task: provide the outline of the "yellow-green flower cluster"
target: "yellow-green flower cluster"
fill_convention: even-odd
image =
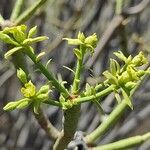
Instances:
[[[135,82],[139,81],[144,74],[147,73],[148,73],[148,71],[140,70],[139,67],[147,63],[149,63],[148,62],[143,53],[144,52],[141,52],[136,56],[132,58],[131,56],[127,57],[120,51],[114,53],[119,59],[125,62],[125,65],[121,68],[119,64],[116,60],[112,59],[110,59],[110,71],[106,71],[102,74],[108,79],[104,82],[107,84],[114,84],[120,86],[126,86],[127,88],[126,83],[127,83],[131,85],[132,82],[134,86],[135,84]]]
[[[36,92],[36,88],[30,80],[29,82],[24,85],[25,86],[21,88],[21,91],[24,97],[29,98],[33,98],[31,97],[35,96]]]
[[[36,87],[35,86],[30,79],[29,83],[28,81],[27,83],[27,78],[25,72],[21,69],[20,68],[17,72],[17,75],[20,80],[24,85],[21,89],[21,93],[23,94],[24,98],[20,100],[15,102],[11,102],[6,105],[3,109],[6,110],[13,110],[17,108],[20,109],[22,109],[30,105],[31,104],[35,113],[38,113],[38,110],[40,106],[41,102],[42,102],[48,99],[50,90],[49,87],[49,85],[45,85],[41,87],[38,91],[36,91]]]
[[[96,46],[98,40],[97,37],[96,33],[93,34],[93,35],[86,37],[85,36],[83,33],[79,32],[77,38],[78,39],[67,38],[63,38],[63,39],[68,41],[68,44],[73,45],[81,45],[85,47],[85,48],[90,50],[91,52],[92,53],[93,53]]]
[[[137,85],[137,82],[141,80],[142,76],[146,74],[146,73],[150,73],[150,70],[140,70],[140,66],[141,66],[148,63],[148,61],[144,55],[143,52],[140,52],[139,54],[132,58],[132,56],[126,57],[121,51],[113,53],[121,60],[124,61],[125,64],[124,65],[121,69],[121,67],[117,61],[113,59],[110,59],[110,70],[105,71],[103,74],[106,78],[105,85],[115,85],[117,89],[120,88],[124,97],[126,93],[126,97],[131,95],[130,94],[131,90]],[[132,106],[131,102],[127,101],[128,105],[132,108]]]
[[[23,25],[19,25],[21,26],[7,27],[2,31],[0,31],[0,39],[6,43],[13,45],[14,45],[15,48],[14,48],[10,50],[5,54],[5,58],[7,59],[13,54],[16,52],[21,50],[25,48],[23,47],[30,46],[32,44],[48,39],[49,38],[45,36],[41,36],[34,38],[32,37],[36,34],[37,30],[37,26],[34,27],[30,29],[28,33],[26,32],[27,28],[27,26]]]

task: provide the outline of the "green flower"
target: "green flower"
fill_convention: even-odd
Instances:
[[[32,82],[30,80],[29,82],[25,84],[23,88],[21,88],[21,91],[24,96],[24,97],[29,98],[33,97],[34,95],[35,97],[36,89]]]

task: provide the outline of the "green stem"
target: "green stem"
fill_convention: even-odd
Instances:
[[[45,100],[47,101],[43,101],[43,103],[55,106],[62,107],[62,104],[59,102],[55,100]]]
[[[115,86],[113,85],[109,86],[109,87],[105,89],[100,92],[99,92],[94,95],[83,97],[79,98],[75,98],[74,101],[78,104],[90,101],[96,98],[99,98],[108,94],[114,90]]]
[[[73,106],[72,108],[65,111],[64,112],[64,128],[61,133],[61,136],[59,137],[54,145],[53,149],[56,150],[61,150],[66,148],[69,143],[73,138],[76,131],[79,117],[80,113],[80,104],[76,106]],[[82,66],[85,50],[84,46],[80,46],[80,50],[81,52],[82,58],[77,60],[77,64],[76,68],[75,75],[73,83],[72,92],[74,94],[78,94],[79,88],[80,78]]]
[[[76,68],[75,75],[73,83],[72,92],[73,94],[77,94],[79,89],[80,78],[82,67],[83,60],[85,51],[84,45],[83,47],[81,44],[80,49],[82,57],[82,58],[77,60],[77,64]]]
[[[62,150],[66,149],[66,148],[69,143],[73,138],[77,128],[79,115],[80,110],[80,106],[76,106],[72,107],[72,108],[65,111],[64,112],[64,128],[59,137],[56,141],[56,143],[54,145],[53,150]]]
[[[101,84],[96,85],[95,88],[96,91],[100,90],[103,86],[104,88],[104,85],[100,83]]]
[[[116,0],[116,11],[115,9],[116,13],[117,15],[118,13],[118,15],[122,13],[123,1],[125,0]]]
[[[13,9],[10,19],[11,21],[15,21],[19,15],[22,8],[22,6],[24,2],[24,0],[17,0]]]
[[[127,107],[126,101],[124,99],[113,111],[108,117],[107,119],[103,121],[101,125],[98,127],[91,133],[85,137],[86,144],[87,143],[94,143],[97,139],[102,137],[110,128],[111,127],[112,127],[121,116]]]
[[[131,148],[141,144],[147,140],[149,140],[150,138],[150,132],[149,132],[145,134],[140,136],[141,135],[133,137],[132,137],[125,139],[112,143],[105,145],[99,146],[91,149],[94,150],[120,150],[122,149]]]
[[[47,0],[40,0],[38,1],[30,7],[16,19],[15,24],[17,25],[23,23],[33,16],[33,15],[36,11],[36,10],[42,6]]]
[[[121,103],[118,105],[116,107],[111,113],[106,120],[105,120],[91,133],[85,137],[86,144],[87,143],[94,143],[97,139],[102,137],[110,128],[111,127],[113,126],[122,115],[128,106],[126,103],[126,101],[124,98]],[[130,92],[130,97],[132,97],[135,92],[139,87],[141,83],[144,79],[147,76],[145,75],[144,75],[141,80],[137,83],[136,87]],[[146,68],[147,69],[149,66],[146,67]]]
[[[77,60],[77,67],[76,65],[77,68],[75,74],[75,78],[74,79],[72,93],[76,94],[77,92],[78,94],[79,84],[80,80],[80,76],[82,65],[82,60]]]
[[[42,127],[49,138],[55,140],[59,137],[60,133],[49,121],[48,118],[47,119],[41,109],[39,109],[39,113],[37,114],[33,112],[35,117],[40,125],[41,127],[41,129]]]
[[[65,98],[69,96],[69,92],[54,78],[51,72],[46,69],[40,62],[37,62],[36,57],[36,56],[32,51],[30,47],[26,47],[25,50],[25,52],[31,59],[35,64],[38,69],[40,69],[41,72],[46,76],[49,81],[51,81],[52,85],[57,89],[58,89],[59,92],[63,92],[62,93]]]
[[[0,13],[0,23],[4,21],[4,19]]]

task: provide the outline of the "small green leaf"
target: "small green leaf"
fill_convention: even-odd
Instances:
[[[35,102],[34,103],[33,110],[35,114],[39,114],[40,102],[41,101],[37,101]]]
[[[76,48],[74,50],[74,54],[76,55],[79,60],[83,59],[82,58],[82,55],[80,50]]]
[[[115,93],[115,97],[118,103],[120,103],[121,102],[121,98],[119,94],[116,92]]]
[[[63,96],[64,95],[60,95],[60,96],[59,100],[62,105],[66,100]]]
[[[97,107],[99,112],[101,112],[99,113],[104,115],[105,113],[102,107],[98,101],[97,100],[93,100],[93,101]]]
[[[111,74],[115,76],[117,72],[118,74],[120,71],[120,67],[118,63],[113,59],[110,59],[110,72],[113,73]]]
[[[91,95],[92,94],[91,87],[88,83],[86,83],[85,92],[84,94],[87,96]]]
[[[80,81],[79,79],[75,79],[75,80],[78,84]]]
[[[124,54],[120,51],[116,52],[114,52],[114,56],[115,55],[121,60],[125,62],[127,61],[127,59]]]
[[[131,100],[131,99],[123,88],[121,88],[122,94],[125,100],[127,105],[133,110],[133,106]]]
[[[70,71],[75,75],[74,69],[73,71],[71,68],[70,68],[66,66],[64,66],[62,67]]]
[[[32,38],[37,32],[37,26],[34,27],[30,29],[28,34],[28,38]]]
[[[36,57],[36,62],[39,62],[46,53],[44,52],[39,53]]]
[[[103,75],[107,78],[109,83],[113,84],[118,85],[118,82],[115,76],[112,75],[109,71],[105,71],[104,73],[103,71]]]
[[[8,58],[16,52],[22,49],[22,47],[16,47],[14,48],[10,50],[8,50],[7,54],[6,52],[4,56],[5,58],[6,59],[10,59]]]
[[[33,38],[29,38],[23,41],[23,45],[30,45],[38,42],[43,41],[48,39],[48,37],[44,36],[39,36],[41,37]]]
[[[50,65],[50,64],[52,60],[53,59],[49,59],[46,64],[47,65],[45,65],[48,70],[48,65]]]
[[[81,40],[77,39],[65,38],[63,38],[63,40],[67,40],[69,45],[79,45],[84,44]]]
[[[85,38],[84,34],[79,31],[78,35],[78,39],[83,42],[84,42]]]
[[[1,32],[0,33],[0,39],[6,43],[18,46],[20,45],[9,36],[8,35]]]

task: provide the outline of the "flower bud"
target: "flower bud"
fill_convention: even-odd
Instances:
[[[144,52],[140,52],[139,54],[132,59],[132,64],[133,64],[138,67],[139,66],[141,66],[147,63],[148,62],[143,53]]]
[[[38,92],[40,94],[44,94],[48,92],[49,92],[49,85],[46,85],[42,86]]]
[[[27,78],[25,73],[20,67],[17,71],[17,76],[19,79],[23,84],[27,83]]]
[[[88,47],[92,47],[94,49],[96,46],[98,40],[97,37],[96,33],[94,33],[94,34],[90,36],[85,39],[85,43],[87,46]]]
[[[132,82],[127,82],[125,85],[125,86],[128,90],[132,90],[136,85],[136,83]]]

